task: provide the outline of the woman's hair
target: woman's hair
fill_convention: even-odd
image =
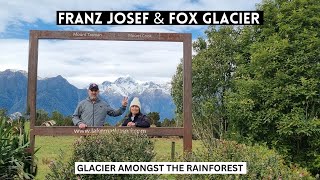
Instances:
[[[130,106],[129,112],[127,116],[127,117],[131,117],[132,115],[131,111],[131,107]],[[136,115],[140,115],[141,113],[140,107],[139,109],[139,113]]]

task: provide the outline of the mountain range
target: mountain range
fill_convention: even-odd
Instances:
[[[147,82],[141,83],[129,76],[124,77],[120,77],[113,82],[105,81],[101,84],[99,84],[100,93],[100,97],[108,103],[114,108],[120,107],[123,96],[129,97],[129,104],[134,97],[139,97],[142,107],[142,113],[159,112],[161,121],[166,118],[172,119],[174,116],[175,106],[172,98],[170,94],[171,88],[171,83],[158,84],[151,81]],[[87,96],[87,89],[79,89],[68,82],[65,78],[60,75],[49,78],[42,78],[38,77],[37,88],[37,109],[42,109],[50,113],[56,110],[64,115],[72,115],[79,101],[84,100]],[[0,72],[0,108],[6,108],[9,114],[17,112],[23,113],[26,111],[27,89],[27,72],[20,70],[7,70]],[[128,112],[129,107],[126,112],[120,117],[108,117],[107,122],[113,125],[125,116]]]

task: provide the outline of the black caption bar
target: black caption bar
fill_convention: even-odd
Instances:
[[[263,25],[263,11],[57,11],[56,15],[57,25]]]

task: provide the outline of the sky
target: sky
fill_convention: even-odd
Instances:
[[[56,11],[74,11],[78,10],[85,11],[168,11],[239,11],[255,10],[256,4],[261,2],[261,0],[157,0],[119,0],[115,1],[97,0],[86,1],[76,0],[30,0],[26,1],[20,0],[0,0],[0,72],[8,69],[23,70],[28,71],[29,30],[87,31],[104,32],[159,32],[182,33],[192,33],[192,37],[193,41],[200,37],[205,38],[205,31],[208,26],[194,25],[181,25],[177,26],[163,25],[159,26],[145,25],[113,25],[90,26],[88,25],[68,26],[56,25]],[[159,83],[169,82],[174,74],[177,66],[182,58],[182,43],[172,42],[136,42],[116,41],[64,40],[39,40],[38,75],[43,78],[61,75],[78,88],[83,88],[93,81],[99,84],[105,81],[115,81],[118,77],[129,76],[141,82],[152,81]]]

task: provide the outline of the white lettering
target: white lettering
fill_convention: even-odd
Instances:
[[[95,24],[102,24],[102,20],[101,22],[100,18],[102,14],[101,12],[97,12],[96,15],[98,16],[95,22]]]
[[[85,15],[85,22],[87,25],[89,20],[91,24],[92,23],[93,25],[94,21],[94,17],[93,13],[90,13],[90,17],[86,12]]]
[[[126,22],[129,24],[133,24],[134,22],[134,18],[132,17],[133,15],[133,13],[131,12],[127,14],[127,16],[129,20]]]
[[[61,12],[59,12],[59,24],[61,24],[61,22],[64,18],[65,13]]]
[[[254,12],[253,14],[252,12],[252,19],[251,23],[254,24],[252,23],[256,22],[256,24],[260,24],[259,19],[258,21],[259,17],[259,13]]]
[[[227,17],[225,13],[224,13],[221,19],[220,23],[223,24],[224,23],[229,24],[229,22]]]
[[[70,21],[70,24],[73,24],[73,20],[72,20],[74,16],[73,15],[72,13],[66,13],[66,24],[69,24]]]
[[[196,17],[197,13],[197,12],[193,13],[189,13],[189,14],[191,17],[190,22],[189,20],[189,24],[195,23],[193,24],[198,24],[195,17]]]
[[[126,17],[125,17],[124,13],[120,12],[121,13],[117,13],[114,18],[115,18],[115,22],[118,24],[122,24],[126,21]],[[119,16],[122,16],[122,20],[120,22],[119,20]]]
[[[83,24],[83,21],[80,13],[78,13],[76,19],[74,23],[77,24],[79,24],[77,23]]]
[[[203,16],[203,22],[207,23],[205,24],[210,24],[211,22],[211,18],[209,17],[207,20],[207,16],[209,16],[212,14],[210,13],[205,13]]]
[[[184,13],[179,13],[177,16],[177,22],[180,24],[185,24],[188,20],[188,16]],[[184,20],[182,22],[181,20],[180,16],[181,17],[182,15]]]
[[[143,24],[146,24],[146,22],[148,19],[149,13],[143,13]]]
[[[234,18],[235,15],[238,15],[238,13],[232,13],[230,17],[230,21],[234,24],[238,24],[238,21],[235,21]]]
[[[174,15],[175,17],[175,13],[171,13],[170,11],[169,16],[169,24],[172,24],[172,22],[175,18]]]
[[[244,15],[244,22],[242,23],[246,24],[250,24],[250,13],[246,12],[248,13],[245,12]]]

